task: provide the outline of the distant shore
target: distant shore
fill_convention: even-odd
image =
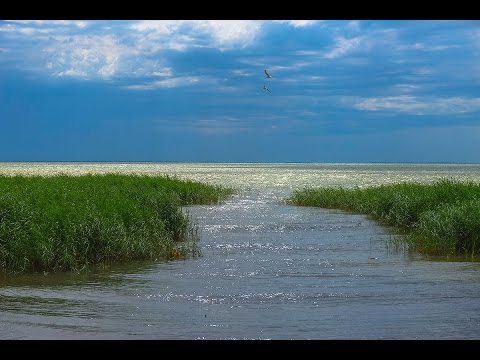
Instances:
[[[301,206],[310,206],[339,209],[353,212],[366,214],[386,225],[396,227],[398,232],[405,235],[404,239],[410,250],[425,254],[449,258],[462,257],[473,260],[479,260],[480,250],[480,184],[472,182],[463,182],[447,179],[442,179],[432,184],[404,183],[377,186],[366,188],[343,189],[339,187],[317,188],[305,189],[296,191],[287,199],[288,203]]]
[[[197,227],[181,209],[183,205],[219,203],[233,194],[233,189],[165,176],[107,174],[103,175],[9,176],[0,176],[0,272],[48,271],[81,271],[93,266],[114,262],[137,259],[167,259],[188,257],[197,255]]]

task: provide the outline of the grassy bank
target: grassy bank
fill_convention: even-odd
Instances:
[[[294,192],[287,200],[288,203],[303,206],[311,206],[340,209],[369,215],[373,218],[389,226],[394,226],[407,235],[405,239],[411,249],[430,255],[453,256],[464,255],[470,257],[479,257],[480,251],[480,184],[443,179],[433,184],[402,183],[361,189],[361,188],[350,189],[334,188],[306,189]]]
[[[110,175],[58,176],[49,177],[35,176],[0,176],[0,271],[7,272],[32,271],[78,271],[94,265],[133,259],[165,259],[185,257],[196,251],[196,227],[179,207],[185,205],[219,203],[234,192],[230,189],[167,177],[160,177],[108,174]]]

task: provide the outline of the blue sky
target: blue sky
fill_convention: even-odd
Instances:
[[[435,162],[480,163],[480,21],[395,20],[391,21],[236,20],[80,21],[66,20],[0,21],[0,161],[143,161],[234,162]],[[271,80],[264,77],[265,67],[272,74]],[[265,84],[271,92],[262,89]]]

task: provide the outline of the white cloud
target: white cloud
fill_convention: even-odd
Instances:
[[[279,78],[278,74],[287,70],[299,70],[302,68],[317,64],[319,63],[315,61],[294,61],[288,60],[284,57],[275,56],[267,57],[256,57],[238,58],[238,62],[251,66],[251,67],[260,68],[260,72],[263,77],[263,69],[267,68],[268,72],[274,77]],[[279,63],[283,65],[275,65]],[[248,75],[256,75],[252,73]]]
[[[404,48],[408,50],[408,49],[419,50],[426,52],[431,52],[442,51],[454,48],[458,48],[461,46],[456,44],[454,45],[431,45],[419,42],[409,45],[401,46],[398,48],[402,49]]]
[[[293,54],[297,55],[308,56],[323,56],[324,52],[325,51],[317,50],[298,50],[293,52]]]
[[[234,76],[248,77],[256,75],[256,73],[255,72],[251,70],[239,69],[235,69],[231,70],[231,72]]]
[[[439,98],[421,98],[409,95],[402,95],[398,96],[369,98],[363,98],[358,100],[354,100],[353,107],[360,110],[375,111],[384,111],[401,112],[419,115],[441,115],[467,113],[480,111],[480,98],[467,98],[461,97]]]
[[[207,21],[203,21],[195,22],[194,28],[202,30],[211,35],[216,42],[220,47],[236,45],[245,46],[252,42],[255,38],[262,24],[256,21],[242,20],[209,20]]]
[[[44,49],[44,51],[48,58],[47,63],[47,68],[53,70],[54,74],[61,76],[68,76],[89,78],[92,77],[100,77],[106,79],[110,78],[116,74],[119,69],[121,57],[127,55],[134,55],[136,51],[121,44],[115,37],[110,35],[102,36],[88,36],[78,35],[76,36],[66,36],[53,38],[54,44]]]
[[[157,71],[153,71],[151,74],[151,75],[159,77],[169,77],[173,75],[172,70],[170,67],[166,67],[166,68],[161,69]]]
[[[44,35],[58,33],[62,32],[65,33],[69,31],[69,27],[73,26],[78,29],[83,30],[87,25],[86,21],[56,20],[6,20],[0,23],[0,32],[8,33],[12,36],[24,35],[29,37],[36,36],[36,38],[40,38]]]
[[[281,79],[285,82],[291,84],[295,84],[299,83],[304,84],[310,84],[308,85],[316,84],[322,82],[323,82],[328,78],[324,76],[312,75],[298,75],[298,76],[286,78],[287,79]]]
[[[272,22],[281,23],[286,23],[294,27],[301,27],[310,26],[319,22],[321,21],[319,20],[275,20]]]
[[[352,20],[354,21],[350,21],[347,25],[348,30],[349,29],[357,32],[360,31],[360,22],[357,20]]]
[[[223,50],[229,48],[237,46],[243,47],[249,45],[256,37],[262,25],[261,21],[249,20],[147,20],[143,21],[139,21],[129,26],[130,29],[142,34],[144,38],[139,40],[144,48],[150,48],[154,51],[158,50],[162,48],[167,48],[182,51],[191,46],[216,47]],[[212,41],[209,43],[206,41],[205,36]]]
[[[174,77],[162,80],[158,80],[143,84],[131,85],[124,87],[131,90],[152,90],[160,88],[173,88],[183,86],[187,86],[196,84],[200,82],[200,77],[192,76],[181,76],[177,77]]]
[[[144,54],[140,50],[131,48],[130,51],[124,52],[121,55],[121,67],[120,67],[122,74],[128,74],[129,77],[168,77],[173,76],[172,68],[168,66],[164,66],[160,59],[156,58],[151,59],[145,58]]]
[[[177,31],[183,24],[188,21],[182,20],[144,20],[131,24],[128,28],[141,32],[155,32],[161,34],[169,35]]]
[[[0,26],[0,32],[25,35],[30,36],[36,34],[47,34],[53,32],[53,29],[49,28],[24,27],[11,24],[7,24],[3,26]]]
[[[76,20],[6,20],[6,21],[21,24],[41,25],[39,26],[47,25],[59,25],[68,26],[73,25],[79,28],[84,28],[88,25],[88,21]]]
[[[258,37],[262,28],[271,21],[257,20],[154,20],[123,22],[118,22],[115,28],[118,32],[114,34],[110,22],[77,20],[0,20],[0,32],[12,41],[14,51],[9,51],[13,56],[17,56],[20,61],[35,63],[26,65],[32,69],[42,68],[54,76],[80,77],[86,79],[98,78],[109,79],[120,74],[124,74],[130,77],[173,77],[173,72],[162,53],[165,50],[185,51],[192,48],[215,48],[222,51],[250,46]],[[306,27],[316,23],[316,20],[281,20],[285,26]],[[161,86],[178,86],[171,79],[163,83],[134,85],[140,88],[155,88]],[[276,66],[269,61],[273,66],[272,71],[281,71],[288,68],[284,66]],[[22,39],[30,40],[29,46],[23,46]],[[305,63],[294,66],[304,66],[309,65]],[[0,54],[7,52],[0,49]],[[90,26],[94,23],[101,26]]]
[[[216,46],[222,49],[234,44],[242,46],[252,41],[261,23],[254,21],[169,21],[143,21],[119,25],[124,29],[114,35],[110,32],[103,34],[97,31],[93,34],[83,33],[83,29],[73,32],[65,26],[83,27],[87,25],[77,21],[36,21],[22,20],[18,22],[0,22],[0,31],[7,32],[11,38],[21,36],[26,37],[31,35],[35,42],[33,46],[21,48],[22,57],[31,55],[33,59],[40,54],[37,58],[44,70],[55,76],[89,79],[96,78],[109,79],[120,74],[125,74],[129,77],[156,77],[158,81],[139,85],[132,84],[132,89],[148,89],[183,86],[179,78],[172,78],[173,74],[172,67],[165,63],[164,57],[158,53],[165,49],[183,50],[194,46]],[[190,76],[180,79],[189,84],[195,84],[197,77]],[[103,26],[100,31],[106,31]],[[124,31],[130,29],[129,33]]]
[[[330,51],[324,54],[324,57],[331,59],[343,56],[356,50],[361,46],[359,45],[364,45],[364,38],[360,36],[349,39],[341,36],[336,38],[336,43],[334,48]]]
[[[413,72],[418,75],[429,75],[433,73],[433,69],[428,67],[420,67],[413,69]]]
[[[182,51],[191,46],[214,47],[224,50],[235,47],[245,47],[251,44],[257,37],[262,27],[268,21],[252,20],[145,20],[133,23],[129,27],[130,29],[147,36],[148,40],[141,40],[146,47],[151,40],[156,42],[163,41],[161,48],[167,48]],[[303,27],[312,25],[318,22],[317,20],[276,20],[272,22],[286,23],[291,26],[298,27]]]
[[[402,92],[411,92],[419,89],[421,87],[417,85],[407,84],[397,84],[396,83],[395,88]]]
[[[58,73],[57,75],[60,76],[68,76],[80,78],[87,78],[87,73],[84,71],[77,69],[71,68],[66,70],[65,70]],[[51,63],[50,63],[46,66],[48,67]]]

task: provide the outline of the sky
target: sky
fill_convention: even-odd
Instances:
[[[480,163],[480,21],[458,20],[131,20],[0,20],[0,161],[239,162],[401,162]],[[264,69],[273,77],[266,79]]]

